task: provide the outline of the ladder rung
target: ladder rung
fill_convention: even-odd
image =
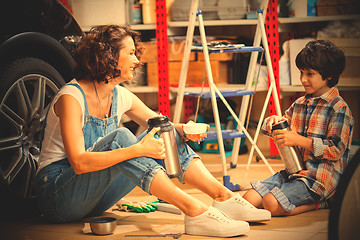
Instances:
[[[236,45],[231,45],[228,47],[213,47],[209,46],[208,49],[209,53],[230,53],[230,52],[234,53],[256,52],[261,52],[265,50],[261,47],[245,46],[244,46],[240,44],[239,45],[237,48]],[[196,46],[192,46],[191,51],[194,52],[203,52],[203,48],[202,45],[194,45]]]
[[[237,89],[239,90],[220,90],[220,91],[224,98],[225,97],[242,96],[249,95],[253,95],[254,93],[254,91],[246,90],[241,90]],[[202,91],[198,91],[194,92],[185,92],[184,95],[185,96],[197,97],[200,96],[201,92]],[[202,93],[202,98],[211,98],[211,94],[210,91],[207,91]],[[218,97],[219,97],[217,93],[215,93],[217,98]]]
[[[245,134],[240,132],[236,130],[224,130],[220,131],[222,132],[223,139],[227,139],[242,138],[246,137],[246,135]],[[215,131],[209,131],[207,132],[207,136],[204,140],[204,141],[217,140],[217,132]]]

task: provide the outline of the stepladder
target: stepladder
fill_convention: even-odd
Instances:
[[[193,0],[191,6],[188,30],[187,32],[185,48],[179,83],[179,87],[174,116],[174,123],[180,122],[180,115],[182,110],[183,96],[200,96],[210,98],[212,107],[215,124],[215,132],[208,132],[207,140],[217,139],[222,166],[223,180],[223,184],[228,188],[233,191],[241,190],[241,185],[232,183],[228,174],[224,144],[224,139],[230,138],[234,139],[232,157],[230,167],[236,167],[241,138],[245,138],[251,143],[251,148],[243,184],[244,185],[254,152],[255,150],[272,174],[275,173],[256,143],[265,114],[270,96],[273,95],[275,101],[276,111],[277,115],[281,115],[280,105],[274,77],[264,25],[264,8],[266,12],[268,0],[263,0],[261,7],[258,11],[258,22],[255,34],[253,46],[245,46],[242,44],[231,44],[214,46],[208,43],[206,39],[205,27],[201,10],[198,10],[198,0]],[[245,89],[225,90],[219,90],[213,79],[209,55],[211,53],[222,53],[224,52],[231,52],[239,54],[246,52],[251,52],[251,56],[246,80]],[[248,132],[244,124],[245,119],[248,112],[250,96],[254,94],[254,87],[253,82],[257,58],[259,52],[264,53],[266,60],[270,81],[269,87],[260,117],[254,139]],[[190,51],[202,52],[204,56],[205,68],[209,86],[209,91],[205,92],[185,92],[186,75],[188,68]],[[233,131],[226,130],[222,130],[219,115],[217,101],[219,97],[237,124],[237,128]],[[225,97],[242,96],[241,106],[239,114],[236,114]],[[196,19],[198,19],[199,30],[201,39],[201,45],[193,45],[193,35]]]

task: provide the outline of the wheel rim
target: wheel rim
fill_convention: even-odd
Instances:
[[[12,186],[11,188],[25,197],[28,197],[31,192],[31,185],[32,179],[35,173],[40,152],[39,145],[40,145],[41,129],[42,124],[45,119],[46,113],[52,99],[59,89],[50,79],[42,75],[36,74],[29,74],[18,79],[6,92],[0,106],[0,123],[1,127],[0,138],[0,171],[2,180],[7,184]]]

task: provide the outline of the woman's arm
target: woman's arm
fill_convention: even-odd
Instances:
[[[148,127],[147,123],[147,119],[159,116],[160,115],[156,113],[146,106],[136,95],[132,93],[132,105],[131,109],[125,114],[137,123],[142,126],[146,128]],[[206,133],[202,134],[196,134],[188,135],[187,138],[193,141],[197,141],[205,137],[206,137]],[[173,124],[174,127],[181,136],[184,137],[183,126],[184,125],[180,123],[178,124]]]
[[[159,114],[158,114],[145,105],[135,94],[131,93],[132,97],[132,105],[129,111],[126,112],[126,115],[141,126],[145,127],[146,128],[148,127],[147,122],[148,119],[159,116]]]
[[[80,105],[76,99],[70,95],[62,95],[54,105],[56,115],[60,118],[61,132],[65,150],[69,161],[75,172],[78,174],[100,170],[107,168],[116,164],[136,157],[145,156],[160,159],[165,158],[165,155],[163,143],[161,139],[156,139],[152,136],[159,130],[155,128],[138,143],[132,146],[111,151],[99,152],[86,152],[85,149],[84,139],[81,122],[82,112]]]

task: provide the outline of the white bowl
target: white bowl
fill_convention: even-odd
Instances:
[[[188,123],[183,125],[183,129],[186,134],[201,134],[206,132],[208,124],[202,123],[198,123],[190,122]]]

